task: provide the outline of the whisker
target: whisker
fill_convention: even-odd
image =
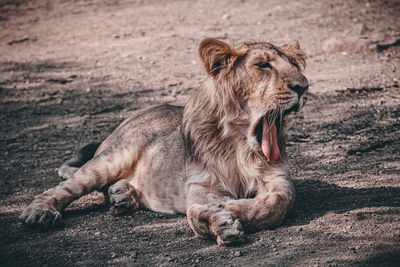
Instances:
[[[283,123],[284,111],[285,110],[279,109],[279,127],[281,128]]]
[[[310,104],[312,108],[312,111],[314,111],[322,113],[320,106],[312,99],[307,99],[307,104]],[[305,107],[309,106],[310,105],[306,105]]]
[[[308,96],[306,105],[303,108],[304,111],[311,111],[311,112],[319,114],[325,117],[336,118],[339,116],[343,116],[345,115],[344,111],[337,111],[336,113],[332,114],[331,112],[327,113],[327,111],[323,111],[321,107],[323,104],[319,103],[316,101],[316,97],[311,96]]]

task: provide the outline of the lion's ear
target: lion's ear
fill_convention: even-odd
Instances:
[[[290,56],[296,61],[297,65],[302,66],[304,69],[305,65],[305,54],[300,48],[300,46],[297,40],[294,42],[280,46],[280,49],[285,52],[288,56]]]
[[[283,44],[285,45],[280,46],[280,49],[286,52],[291,52],[296,50],[300,50],[300,46],[298,41],[297,40],[288,44]]]
[[[215,76],[225,67],[232,67],[234,62],[235,62],[239,55],[234,49],[224,42],[214,39],[210,38],[208,39],[204,39],[201,43],[199,47],[199,54],[202,61],[204,65],[206,70],[210,75]]]

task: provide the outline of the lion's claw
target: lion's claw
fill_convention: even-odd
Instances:
[[[216,237],[216,240],[219,245],[229,245],[243,242],[244,234],[242,225],[239,220],[234,220],[232,216],[229,212],[225,211],[218,212],[220,213],[215,214],[212,220],[213,222],[210,229]]]
[[[239,243],[243,242],[244,238],[244,233],[242,229],[242,226],[239,220],[235,220],[234,222],[230,222],[224,225],[223,228],[219,229],[218,234],[216,240],[219,246],[220,245],[230,245]]]
[[[137,210],[139,207],[139,203],[137,199],[136,191],[134,187],[129,185],[126,181],[122,180],[109,187],[109,190],[108,190],[110,202],[113,205],[112,210],[113,215],[119,215],[129,210]]]
[[[32,202],[29,206],[24,209],[19,218],[24,221],[24,223],[29,225],[38,227],[42,230],[46,230],[50,227],[57,225],[62,221],[61,213],[53,209],[52,209],[45,204],[41,202]]]

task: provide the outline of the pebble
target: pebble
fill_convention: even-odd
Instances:
[[[368,30],[368,29],[365,24],[360,23],[355,25],[354,24],[353,31],[356,35],[364,35]]]
[[[226,20],[230,18],[230,15],[228,14],[224,14],[224,16],[223,14],[221,18],[224,20]]]
[[[137,256],[137,251],[134,251],[130,253],[130,259],[132,260],[136,260]]]
[[[328,54],[334,53],[341,52],[345,55],[349,52],[360,52],[366,49],[366,44],[361,40],[357,38],[349,36],[338,35],[333,37],[326,40],[322,43],[322,51]]]
[[[240,257],[242,255],[241,251],[236,251],[235,253],[234,251],[234,256]]]

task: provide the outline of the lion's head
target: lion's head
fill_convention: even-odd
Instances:
[[[185,111],[185,116],[201,122],[201,116],[196,116],[195,108],[199,109],[212,119],[203,125],[209,128],[214,126],[215,130],[212,134],[204,128],[191,139],[202,140],[208,137],[202,137],[201,132],[211,138],[227,136],[232,131],[245,137],[247,144],[254,150],[262,151],[268,161],[273,162],[280,157],[282,148],[281,140],[284,134],[283,130],[287,115],[294,111],[297,111],[304,105],[309,84],[305,76],[301,73],[305,66],[305,56],[296,42],[278,47],[266,42],[248,42],[232,47],[221,41],[213,39],[206,39],[201,42],[199,49],[201,59],[209,76],[205,84],[191,100]],[[194,135],[194,128],[186,128],[188,135]],[[198,127],[202,127],[199,122]]]

